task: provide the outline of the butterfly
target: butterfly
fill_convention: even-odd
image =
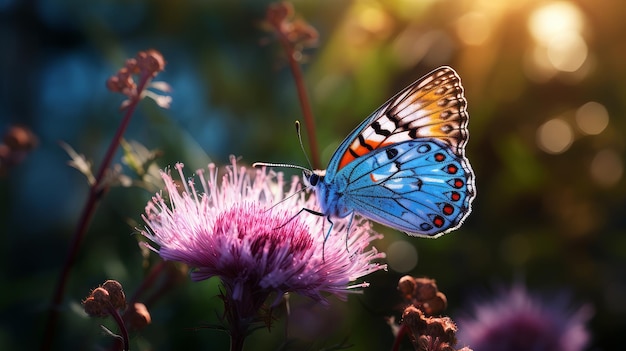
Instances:
[[[422,77],[395,95],[370,115],[347,136],[334,153],[326,170],[303,170],[304,183],[315,191],[321,211],[304,210],[325,216],[331,224],[326,239],[332,228],[332,218],[344,218],[350,216],[350,223],[356,214],[413,236],[435,238],[458,228],[471,212],[471,204],[475,197],[475,175],[465,154],[465,147],[469,139],[467,104],[459,76],[451,67],[443,66]]]

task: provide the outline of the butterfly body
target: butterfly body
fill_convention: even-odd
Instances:
[[[465,154],[465,148],[468,138],[466,103],[459,77],[451,67],[441,67],[418,80],[389,100],[360,124],[341,144],[332,157],[327,170],[305,171],[304,178],[316,193],[322,214],[329,218],[344,217],[357,214],[414,236],[436,237],[457,228],[471,211],[471,203],[475,197],[474,174]]]

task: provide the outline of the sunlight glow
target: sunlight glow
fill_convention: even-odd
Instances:
[[[379,33],[386,32],[391,29],[392,24],[392,20],[387,13],[380,8],[375,6],[363,6],[358,13],[358,21],[360,26],[369,32],[374,33]]]
[[[583,14],[577,6],[570,2],[566,1],[556,1],[543,6],[535,10],[528,19],[528,28],[535,41],[537,50],[545,51],[545,56],[550,64],[557,70],[563,72],[576,72],[581,68],[587,59],[588,55],[588,46],[583,36],[583,32],[585,23]],[[544,61],[535,61],[536,65],[540,66],[545,65]]]
[[[573,4],[567,1],[558,1],[546,5],[534,11],[530,17],[528,25],[531,33],[537,42],[546,45],[554,38],[567,33],[580,33],[583,28],[583,16],[580,10]]]
[[[570,147],[573,142],[574,135],[571,126],[562,119],[555,118],[546,122],[541,126],[539,128],[537,132],[537,142],[539,147],[546,152],[552,154],[559,154],[565,152]]]
[[[480,45],[486,42],[491,34],[492,28],[489,18],[482,13],[476,11],[474,12],[469,12],[458,19],[457,24],[457,33],[460,39],[467,45]]]

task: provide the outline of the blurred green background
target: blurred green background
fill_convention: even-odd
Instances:
[[[403,274],[433,277],[449,300],[448,316],[466,313],[474,301],[488,298],[493,288],[522,280],[531,291],[550,294],[568,293],[576,304],[591,303],[596,313],[590,323],[593,350],[613,350],[624,344],[621,338],[626,328],[626,185],[624,178],[626,87],[626,7],[621,0],[542,1],[468,0],[293,1],[298,16],[319,30],[319,46],[304,51],[303,67],[314,111],[324,164],[349,131],[393,94],[439,65],[452,65],[463,79],[471,119],[467,154],[476,173],[478,196],[463,228],[436,240],[418,239],[378,226],[387,236],[374,245],[389,255],[390,270],[366,278],[373,286],[327,309],[294,297],[290,330],[301,341],[285,349],[320,349],[347,339],[353,350],[389,350],[394,339],[384,317],[400,314],[401,302],[395,286]],[[306,165],[293,128],[294,119],[302,119],[292,78],[279,45],[260,27],[268,1],[4,0],[0,2],[0,133],[17,123],[30,127],[39,138],[39,145],[25,161],[0,179],[0,283],[0,350],[25,350],[39,347],[48,303],[89,189],[83,176],[65,163],[70,159],[57,142],[64,141],[98,165],[122,115],[117,111],[122,97],[106,91],[104,81],[140,50],[155,48],[167,59],[166,71],[157,77],[173,86],[171,110],[161,110],[150,100],[142,102],[125,137],[163,152],[159,167],[185,162],[187,169],[197,169],[212,161],[224,165],[231,154],[243,157],[240,162],[270,161]],[[141,188],[112,188],[99,207],[71,274],[54,349],[95,349],[111,344],[98,327],[107,321],[85,318],[78,305],[92,289],[107,279],[120,280],[129,295],[137,288],[147,270],[133,233],[151,193]],[[197,327],[216,322],[220,304],[217,281],[194,283],[185,278],[148,306],[154,323],[132,337],[134,350],[204,349],[224,351],[229,343],[226,334]],[[284,341],[284,317],[269,331],[260,329],[249,339],[250,350],[276,350]]]

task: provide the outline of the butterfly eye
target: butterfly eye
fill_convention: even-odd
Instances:
[[[310,185],[311,186],[315,187],[318,183],[320,179],[320,176],[314,173],[311,173],[308,177],[308,182]]]

